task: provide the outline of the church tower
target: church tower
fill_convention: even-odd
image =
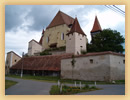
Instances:
[[[91,38],[93,39],[94,36],[102,31],[100,24],[98,20],[97,16],[95,16],[95,19],[92,30],[91,31]]]
[[[75,19],[71,29],[69,33],[67,33],[66,42],[66,53],[72,53],[76,55],[82,54],[81,53],[81,51],[86,51],[86,35],[81,28],[77,19],[76,17]]]

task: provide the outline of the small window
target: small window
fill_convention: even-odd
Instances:
[[[49,37],[46,37],[46,41],[48,44],[49,40]]]
[[[14,61],[17,62],[17,60]]]
[[[93,59],[90,59],[90,63],[92,64],[93,63]]]
[[[6,64],[8,64],[8,60],[7,59]]]
[[[64,40],[64,33],[61,33],[61,40]]]
[[[125,64],[125,60],[123,60],[123,64]]]

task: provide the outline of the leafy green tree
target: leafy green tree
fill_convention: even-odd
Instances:
[[[93,38],[90,44],[87,44],[87,51],[90,52],[98,52],[107,51],[111,51],[121,53],[125,52],[124,51],[124,49],[122,45],[125,41],[124,37],[120,34],[121,33],[116,31],[116,30],[107,29],[105,29],[100,33],[96,34]]]

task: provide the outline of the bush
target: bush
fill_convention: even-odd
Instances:
[[[89,85],[88,84],[84,84],[86,85],[82,88],[85,89],[89,89]]]
[[[40,55],[52,55],[52,53],[49,53],[51,52],[44,50],[46,51],[41,52]]]
[[[97,89],[96,86],[92,86],[92,87],[89,88],[91,89]]]
[[[94,86],[91,87],[91,88],[86,84],[84,88],[80,89],[80,87],[72,87],[64,85],[62,88],[62,93],[60,93],[60,87],[56,86],[57,85],[52,86],[51,91],[50,89],[50,94],[53,95],[57,95],[62,94],[66,95],[67,94],[73,94],[77,93],[91,91],[99,89]]]
[[[81,50],[81,54],[87,54],[87,51],[83,50]]]

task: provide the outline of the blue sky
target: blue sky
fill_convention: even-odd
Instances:
[[[43,27],[45,29],[52,20],[58,11],[60,10],[65,13],[75,18],[76,15],[78,19],[81,26],[81,27],[86,34],[89,41],[91,40],[90,33],[91,30],[93,26],[95,16],[96,14],[98,18],[102,29],[109,28],[119,31],[125,38],[125,16],[119,13],[115,12],[103,5],[6,5],[5,8],[5,56],[8,51],[13,51],[20,55],[22,55],[22,51],[23,52],[27,53],[28,47],[28,42],[32,39],[39,41],[41,36],[42,31]],[[118,7],[124,11],[125,11],[125,6],[123,5],[115,5]]]

